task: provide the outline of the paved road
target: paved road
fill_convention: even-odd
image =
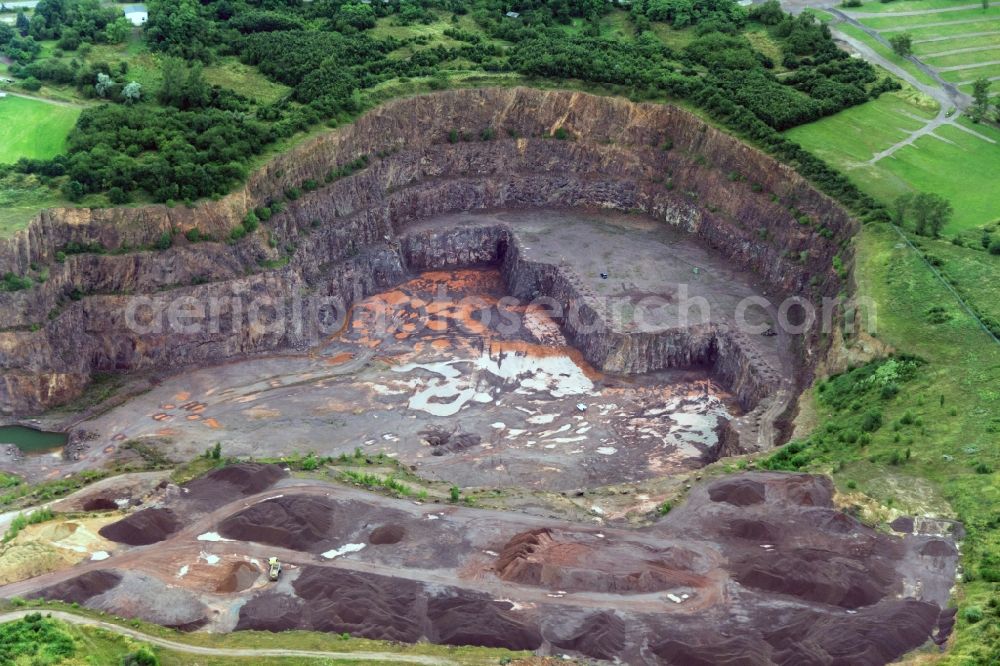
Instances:
[[[45,610],[44,613],[62,621],[81,626],[95,627],[173,651],[187,654],[218,657],[271,658],[305,658],[347,661],[362,661],[386,663],[405,663],[422,664],[430,666],[451,666],[457,663],[451,660],[425,655],[411,655],[386,652],[334,652],[276,649],[245,649],[204,647],[169,640],[116,624],[57,610]],[[22,610],[0,614],[0,623],[15,621],[39,610]]]

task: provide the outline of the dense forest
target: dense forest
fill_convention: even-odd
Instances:
[[[125,67],[40,56],[42,40],[57,40],[59,50],[70,54],[91,44],[121,42],[132,32],[125,19],[95,0],[41,0],[31,19],[0,27],[0,48],[16,62],[11,70],[27,87],[44,82],[75,86],[82,95],[107,101],[85,109],[70,136],[66,154],[44,162],[27,160],[2,168],[62,180],[63,195],[72,200],[103,191],[112,203],[124,203],[138,195],[157,201],[189,200],[225,193],[245,177],[251,159],[272,143],[324,122],[331,126],[348,121],[366,105],[364,92],[385,81],[430,77],[435,87],[446,87],[448,70],[476,70],[626,88],[632,97],[689,99],[733,129],[791,163],[860,212],[881,216],[885,213],[844,178],[782,136],[779,132],[867,100],[894,86],[889,80],[877,81],[873,67],[838,50],[826,29],[807,15],[794,18],[783,13],[775,0],[746,11],[730,0],[637,0],[626,5],[632,39],[603,36],[600,20],[617,6],[604,0],[519,1],[407,0],[368,3],[340,0],[151,0],[143,35],[148,49],[163,58],[161,89],[148,92],[130,80]],[[225,57],[236,57],[292,91],[274,103],[262,104],[204,81],[203,68]],[[446,41],[378,36],[375,30],[380,21],[402,26],[439,21],[451,17]],[[766,30],[783,54],[778,63],[754,47],[745,32],[750,28]],[[695,32],[684,48],[670,48],[653,32],[657,23]]]

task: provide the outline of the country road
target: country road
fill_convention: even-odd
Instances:
[[[362,661],[386,663],[401,663],[424,664],[430,666],[450,666],[458,663],[451,660],[427,655],[411,655],[386,652],[335,652],[280,649],[254,649],[216,648],[192,645],[158,637],[130,628],[92,618],[56,610],[45,610],[44,614],[49,615],[58,620],[80,626],[95,627],[173,651],[186,654],[217,657],[252,658],[302,658],[347,661]],[[41,612],[36,610],[21,610],[0,614],[0,624],[18,620],[32,613]]]

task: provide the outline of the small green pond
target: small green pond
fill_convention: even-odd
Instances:
[[[21,426],[0,426],[0,445],[15,444],[23,453],[37,453],[48,452],[63,447],[67,442],[68,438],[65,433],[47,432]]]

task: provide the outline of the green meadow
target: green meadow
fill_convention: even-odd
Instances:
[[[12,163],[23,157],[38,159],[48,159],[64,151],[67,136],[80,113],[80,109],[12,95],[0,98],[0,163]]]
[[[993,144],[958,128],[946,125],[936,130],[935,134],[922,137],[872,165],[867,164],[874,154],[886,149],[923,124],[912,117],[933,118],[934,110],[919,102],[919,97],[893,93],[810,124],[792,129],[786,135],[842,170],[863,190],[888,203],[901,194],[913,191],[937,192],[951,202],[956,213],[944,233],[954,233],[983,225],[1000,216],[996,205],[995,188],[996,166],[1000,149],[1000,130],[984,125],[975,125],[961,118],[958,123],[997,142]]]

